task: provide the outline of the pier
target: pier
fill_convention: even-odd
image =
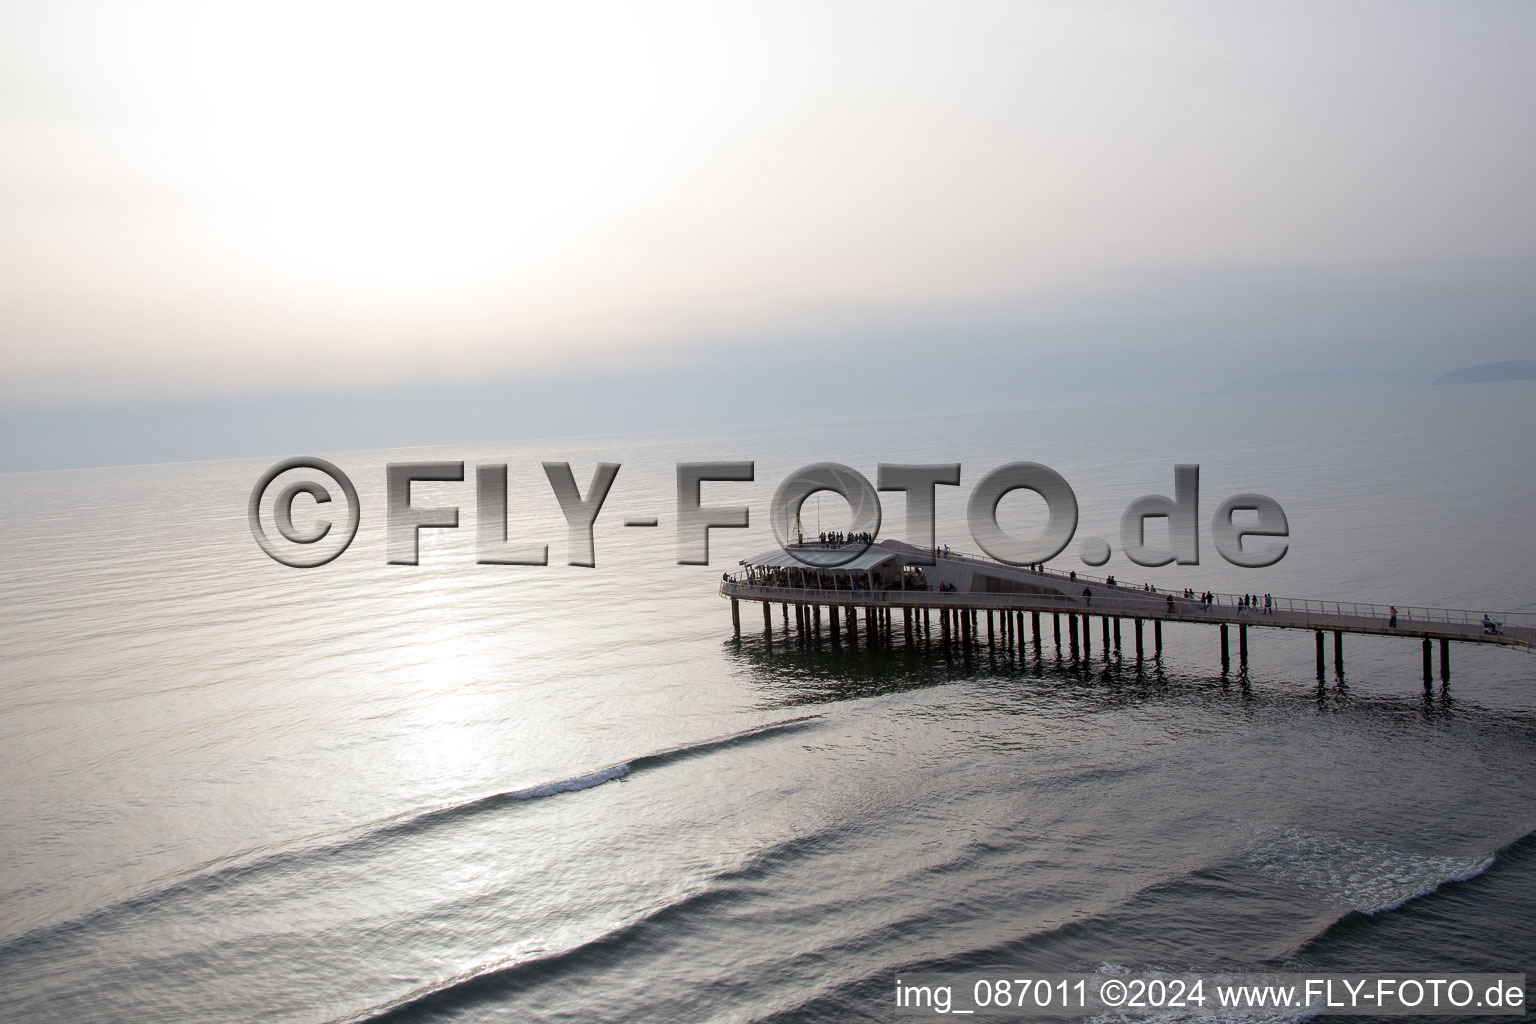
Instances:
[[[1238,667],[1247,670],[1250,628],[1312,631],[1318,678],[1324,678],[1330,645],[1334,672],[1344,672],[1344,634],[1381,635],[1420,641],[1425,686],[1431,683],[1437,652],[1440,679],[1449,681],[1451,642],[1491,644],[1536,650],[1536,613],[1507,613],[1279,597],[1249,605],[1235,594],[1165,590],[1046,567],[1020,567],[960,552],[925,552],[899,541],[883,541],[867,546],[830,547],[816,542],[787,550],[777,548],[742,562],[738,572],[725,574],[719,593],[730,600],[735,634],[742,635],[742,602],[760,602],[765,630],[772,634],[774,605],[779,605],[784,628],[855,644],[893,643],[898,632],[907,645],[931,643],[936,632],[941,644],[986,642],[1023,650],[1033,640],[1038,657],[1048,643],[1074,660],[1088,661],[1097,645],[1105,658],[1121,655],[1122,623],[1132,636],[1135,660],[1162,659],[1164,622],[1214,626],[1214,647],[1223,673],[1231,670],[1234,634]],[[842,566],[806,565],[807,561],[843,560]],[[1485,615],[1497,624],[1494,632],[1484,627]]]

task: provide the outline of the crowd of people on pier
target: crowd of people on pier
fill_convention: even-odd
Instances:
[[[865,532],[824,531],[819,534],[819,541],[822,547],[839,547],[849,543],[868,545],[874,542],[873,534]]]

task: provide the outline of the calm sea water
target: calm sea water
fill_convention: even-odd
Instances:
[[[1248,674],[1221,677],[1214,630],[1172,626],[1161,665],[1069,665],[905,649],[832,649],[764,635],[755,605],[737,642],[717,587],[721,569],[773,545],[765,514],[774,487],[795,466],[841,460],[874,477],[878,461],[961,461],[964,485],[940,491],[941,541],[973,551],[962,520],[971,484],[1005,460],[1043,461],[1071,481],[1083,509],[1078,536],[1106,536],[1118,549],[1106,571],[1159,585],[1508,611],[1536,611],[1536,385],[1508,384],[1072,410],[752,432],[715,432],[331,454],[361,491],[362,529],[346,555],[317,570],[290,570],[263,557],[247,532],[245,501],[268,459],[3,476],[0,578],[0,976],[8,1021],[887,1021],[894,973],[913,969],[1536,970],[1536,656],[1505,649],[1456,647],[1451,685],[1424,691],[1416,641],[1347,638],[1345,674],[1317,685],[1309,634],[1257,630]],[[1290,514],[1293,550],[1273,569],[1241,571],[1222,562],[1203,531],[1201,566],[1140,569],[1118,555],[1119,512],[1139,494],[1171,491],[1175,462],[1201,464],[1203,519],[1228,493],[1266,492]],[[420,567],[385,565],[383,465],[431,458],[510,464],[512,537],[550,544],[549,567],[475,565],[473,482],[417,486],[416,503],[462,505],[462,530],[425,533]],[[705,503],[752,505],[753,529],[714,532],[710,568],[675,565],[673,465],[708,459],[755,459],[756,483],[709,485]],[[597,460],[623,464],[596,530],[597,568],[567,567],[565,527],[538,463],[569,460],[583,489]],[[845,527],[840,500],[807,504],[810,530]],[[1038,513],[1021,494],[1004,500],[1004,525],[1025,530]],[[901,502],[887,499],[885,535],[904,535]],[[623,528],[622,517],[653,514],[660,529]]]

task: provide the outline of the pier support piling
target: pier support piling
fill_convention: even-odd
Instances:
[[[1432,685],[1432,647],[1430,639],[1426,638],[1422,642],[1423,682],[1427,691]]]
[[[1248,625],[1245,623],[1239,625],[1239,665],[1241,670],[1246,670],[1248,663]]]
[[[1134,625],[1136,656],[1138,662],[1144,661],[1143,630],[1143,620],[1137,617],[1134,621]]]
[[[1317,676],[1320,681],[1325,678],[1325,659],[1324,638],[1323,631],[1315,631],[1316,665]]]
[[[1342,631],[1334,631],[1334,668],[1336,674],[1342,676],[1343,672],[1343,664]]]
[[[731,609],[733,624],[734,634],[738,639],[741,634],[740,612],[738,600],[734,596],[731,600]]]
[[[1078,631],[1077,624],[1077,616],[1073,614],[1068,616],[1069,638],[1069,645],[1071,657],[1075,660],[1078,656],[1078,652],[1077,635]]]
[[[1153,620],[1154,630],[1154,657],[1160,661],[1162,653],[1162,632],[1160,619]]]
[[[1450,647],[1449,640],[1441,638],[1440,643],[1440,678],[1443,683],[1448,683],[1450,677],[1449,658]]]
[[[1219,626],[1220,640],[1220,654],[1221,670],[1223,674],[1227,673],[1230,669],[1229,644],[1229,629],[1227,623],[1223,623]]]

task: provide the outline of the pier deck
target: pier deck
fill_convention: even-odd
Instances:
[[[813,610],[818,629],[820,608],[841,609],[852,627],[855,609],[877,612],[876,627],[890,631],[889,609],[902,608],[909,637],[913,612],[939,612],[945,631],[969,637],[983,625],[976,615],[985,613],[989,637],[996,627],[1007,636],[1024,633],[1023,614],[1030,614],[1039,641],[1039,615],[1049,614],[1058,644],[1062,617],[1067,617],[1073,652],[1081,618],[1085,653],[1092,617],[1100,617],[1106,641],[1111,620],[1118,648],[1122,618],[1135,622],[1138,655],[1141,651],[1141,622],[1153,622],[1160,651],[1162,621],[1220,626],[1223,668],[1228,660],[1228,627],[1237,626],[1245,663],[1248,627],[1315,631],[1321,673],[1324,631],[1335,633],[1335,666],[1341,668],[1343,633],[1418,638],[1424,643],[1425,675],[1429,674],[1430,642],[1441,641],[1441,678],[1448,678],[1448,643],[1482,643],[1536,650],[1536,613],[1491,613],[1483,610],[1397,606],[1394,624],[1391,605],[1276,597],[1267,611],[1260,596],[1257,606],[1243,606],[1240,595],[1217,593],[1209,603],[1201,599],[1068,571],[1017,567],[967,554],[939,553],[932,565],[916,568],[910,559],[918,550],[898,541],[875,543],[849,567],[817,568],[803,565],[789,553],[778,549],[742,562],[742,569],[723,578],[719,593],[731,600],[738,633],[741,625],[737,601],[755,601],[792,608]],[[823,558],[836,549],[813,543],[794,553]],[[1500,625],[1497,633],[1484,631],[1485,613]],[[829,628],[838,631],[835,614]],[[994,628],[993,613],[1002,615]]]

